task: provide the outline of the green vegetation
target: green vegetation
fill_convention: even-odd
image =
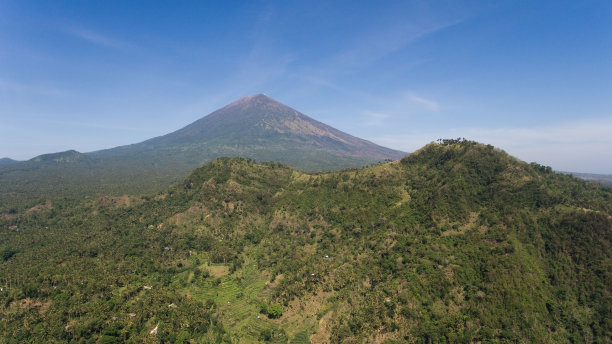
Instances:
[[[609,343],[611,338],[610,308],[612,216],[612,190],[550,171],[547,167],[521,162],[490,146],[463,140],[428,145],[402,160],[364,168],[317,174],[301,173],[279,163],[258,164],[242,158],[219,158],[193,171],[188,178],[165,192],[144,196],[105,197],[98,199],[51,199],[28,209],[20,208],[0,215],[0,343],[43,342],[221,343],[269,342],[278,343],[378,343],[537,342]]]
[[[267,315],[272,318],[278,318],[282,316],[282,307],[278,304],[274,304],[267,308]]]

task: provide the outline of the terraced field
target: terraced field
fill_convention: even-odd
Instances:
[[[245,343],[269,342],[274,343],[310,343],[308,335],[314,331],[311,321],[300,321],[289,328],[285,325],[288,319],[270,319],[265,315],[259,312],[261,303],[267,301],[269,297],[269,291],[265,288],[268,278],[259,272],[255,263],[245,264],[242,268],[231,274],[220,273],[221,277],[216,278],[214,273],[203,281],[195,281],[188,283],[185,289],[185,294],[205,303],[209,300],[213,300],[217,306],[219,315],[224,321],[224,326],[231,330],[232,337],[236,342]],[[225,270],[222,265],[210,265],[202,263],[202,270],[216,272]],[[193,273],[182,276],[187,282],[193,281]],[[293,323],[297,322],[293,319]]]

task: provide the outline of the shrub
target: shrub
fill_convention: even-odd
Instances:
[[[282,316],[282,307],[278,304],[273,304],[268,307],[267,310],[268,317],[273,318],[278,318]]]

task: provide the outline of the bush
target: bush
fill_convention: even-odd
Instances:
[[[260,334],[260,340],[262,340],[266,342],[268,342],[272,340],[272,332],[271,330],[266,328],[267,329],[262,330],[262,331]]]
[[[4,261],[8,261],[11,257],[17,253],[18,252],[8,247],[6,247],[0,250],[0,259],[2,259]]]
[[[282,308],[281,306],[277,304],[273,304],[268,307],[267,310],[268,317],[273,318],[278,318],[282,316]]]

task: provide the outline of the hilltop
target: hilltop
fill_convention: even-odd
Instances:
[[[185,177],[193,169],[215,158],[222,157],[241,157],[265,161],[281,162],[300,170],[313,172],[344,169],[363,166],[388,159],[398,160],[406,153],[379,146],[368,141],[351,136],[315,120],[269,97],[260,94],[242,98],[212,113],[177,131],[136,144],[88,153],[72,151],[42,155],[25,162],[16,162],[0,166],[0,209],[8,202],[28,205],[32,200],[49,195],[60,197],[155,192],[163,189]]]
[[[83,154],[74,150],[67,150],[69,151],[55,153],[45,154],[36,157],[30,160],[30,162],[37,163],[53,163],[57,164],[70,163],[75,163],[85,159],[87,157]]]
[[[1,215],[0,222],[1,282],[11,287],[0,295],[1,312],[0,335],[8,341],[94,341],[141,342],[154,339],[149,332],[159,325],[155,339],[164,342],[232,342],[321,343],[536,342],[609,342],[611,330],[608,318],[611,302],[609,282],[612,277],[612,189],[590,184],[539,165],[522,162],[493,147],[468,141],[449,141],[442,144],[433,143],[398,161],[336,172],[308,174],[277,163],[260,164],[243,158],[219,158],[193,171],[186,179],[164,192],[146,196],[129,196],[47,203],[27,211]]]
[[[14,160],[10,158],[5,157],[0,159],[0,165],[6,165],[18,162],[19,161]]]

